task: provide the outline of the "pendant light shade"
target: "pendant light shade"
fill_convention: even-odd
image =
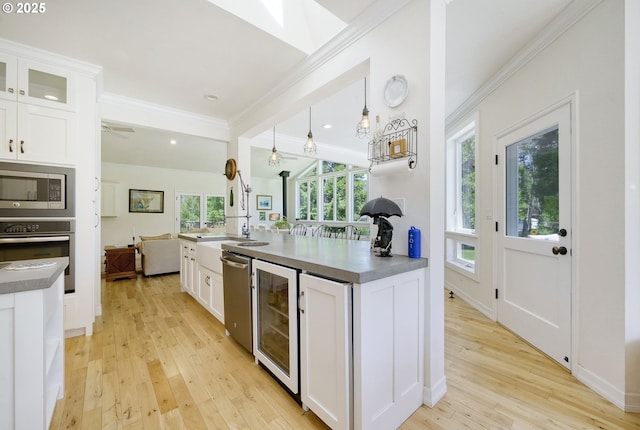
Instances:
[[[307,140],[304,146],[304,153],[310,155],[315,155],[317,152],[317,147],[313,139],[313,137],[311,129],[311,106],[309,109],[309,131],[307,136]]]
[[[362,120],[358,123],[357,128],[356,136],[360,138],[364,138],[368,137],[370,132],[370,128],[369,111],[366,104],[366,76],[364,82],[364,101],[365,99],[364,107],[362,113]]]
[[[273,146],[271,155],[269,157],[268,162],[270,166],[277,166],[280,164],[281,156],[278,152],[275,145],[275,127],[274,125],[273,132]]]

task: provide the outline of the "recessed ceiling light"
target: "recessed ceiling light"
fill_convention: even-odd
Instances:
[[[205,94],[205,99],[209,101],[216,101],[220,98],[217,95],[213,94]]]
[[[177,141],[173,139],[171,141],[170,139],[170,144],[174,145],[177,144]]]
[[[48,95],[44,95],[44,99],[45,98],[49,100],[56,101],[60,100],[55,95],[51,95],[47,94]]]
[[[322,128],[327,129],[333,128],[332,127],[332,125],[330,124],[326,124],[322,125]]]

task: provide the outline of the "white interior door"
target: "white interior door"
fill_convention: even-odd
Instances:
[[[567,104],[500,137],[498,141],[500,219],[498,233],[497,267],[498,273],[498,321],[565,367],[570,368],[571,348],[571,162],[571,107]]]

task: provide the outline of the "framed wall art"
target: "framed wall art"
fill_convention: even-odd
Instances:
[[[256,198],[256,202],[257,210],[271,210],[272,208],[272,196],[270,195],[257,195]]]
[[[129,212],[134,213],[164,213],[164,191],[141,190],[135,189],[129,189]]]

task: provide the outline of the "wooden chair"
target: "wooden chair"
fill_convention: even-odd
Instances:
[[[303,224],[298,223],[292,226],[289,232],[292,235],[298,235],[305,236],[307,233],[307,227]]]

